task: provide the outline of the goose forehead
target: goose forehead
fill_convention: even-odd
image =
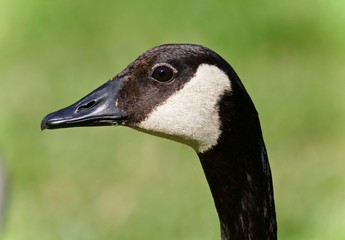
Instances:
[[[204,152],[216,145],[221,133],[221,123],[219,113],[219,101],[224,94],[231,91],[231,84],[229,79],[225,72],[213,65],[205,64],[201,64],[197,69],[193,77],[178,91],[174,93],[166,100],[151,111],[144,120],[139,123],[138,127],[146,130],[154,134],[166,134],[176,138],[183,142],[197,142],[196,146],[192,146],[197,152]]]
[[[136,69],[140,65],[147,67],[155,63],[172,62],[177,63],[186,60],[192,65],[194,61],[198,65],[199,60],[209,55],[215,56],[218,55],[211,50],[204,47],[198,45],[184,44],[167,44],[165,45],[161,45],[150,49],[139,56],[133,63]]]

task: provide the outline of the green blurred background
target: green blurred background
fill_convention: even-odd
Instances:
[[[194,240],[219,239],[218,221],[209,190],[196,154],[186,146],[123,128],[83,128],[40,132],[40,122],[44,115],[74,102],[109,79],[147,49],[162,43],[196,43],[210,47],[228,60],[236,70],[252,97],[260,114],[265,139],[273,173],[279,232],[280,239],[345,239],[345,42],[345,0],[325,1],[222,1],[183,0],[175,1],[80,1],[0,0],[0,154],[4,159],[8,177],[9,188],[3,239],[9,240],[52,239],[76,240],[101,239],[183,239]]]

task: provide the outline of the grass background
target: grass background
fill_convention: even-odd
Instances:
[[[139,1],[80,1],[0,0],[0,150],[5,162],[9,183],[9,195],[2,238],[7,240],[54,239],[70,240],[109,239],[183,239],[194,240],[219,239],[218,221],[206,181],[196,155],[191,149],[183,145],[123,128],[88,128],[41,132],[39,126],[43,115],[72,103],[109,79],[148,48],[164,43],[196,43],[210,47],[229,61],[236,70],[255,102],[260,115],[273,173],[279,232],[280,239],[345,239],[345,125],[345,43],[345,2],[340,0],[329,1],[309,0],[299,2],[266,0],[262,1],[214,1],[194,0],[162,1],[155,0]]]

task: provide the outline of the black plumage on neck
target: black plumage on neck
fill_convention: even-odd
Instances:
[[[219,218],[221,227],[221,239],[224,240],[234,239],[238,240],[245,239],[259,239],[272,240],[277,239],[277,230],[273,191],[272,177],[265,146],[263,139],[258,115],[252,101],[242,85],[232,84],[233,90],[231,94],[225,94],[219,102],[219,113],[221,117],[222,130],[222,134],[218,140],[218,144],[206,152],[198,154],[211,191],[212,193]],[[233,73],[232,80],[237,80],[237,75]]]

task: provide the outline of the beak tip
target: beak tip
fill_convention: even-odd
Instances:
[[[45,116],[41,122],[40,126],[41,130],[42,131],[48,128],[47,120]]]
[[[40,128],[42,132],[43,131],[46,129],[46,126],[41,124]]]
[[[56,115],[54,111],[53,113],[47,114],[42,120],[40,125],[41,131],[45,130],[46,129],[51,129],[54,124],[56,118],[55,115]]]

